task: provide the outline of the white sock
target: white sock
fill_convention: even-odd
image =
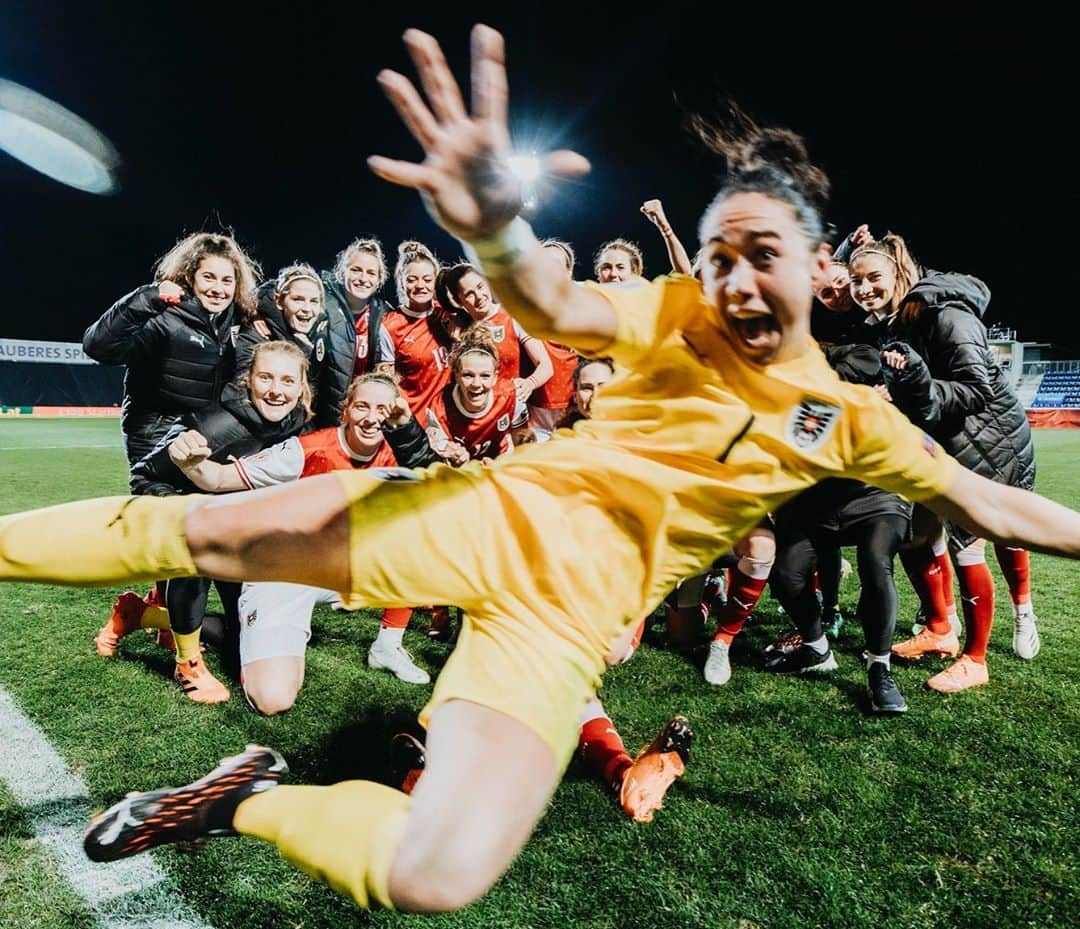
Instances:
[[[1021,616],[1033,615],[1033,606],[1031,601],[1019,604],[1014,604],[1014,615],[1018,617]]]
[[[824,634],[819,638],[812,641],[806,641],[803,643],[815,651],[822,654],[829,651],[828,639]]]
[[[381,626],[374,645],[391,649],[402,647],[404,628],[396,628]]]
[[[883,655],[878,655],[867,652],[866,659],[866,664],[868,671],[872,664],[876,662],[883,663],[887,668],[891,668],[891,653],[886,653]]]

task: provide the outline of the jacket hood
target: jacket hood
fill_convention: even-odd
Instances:
[[[990,302],[991,294],[988,286],[976,277],[956,272],[931,271],[926,272],[909,293],[907,299],[918,297],[930,308],[946,304],[969,311],[977,318],[982,319]]]

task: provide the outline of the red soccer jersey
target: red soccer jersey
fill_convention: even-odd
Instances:
[[[530,405],[539,408],[560,410],[569,406],[573,396],[573,376],[577,366],[579,357],[574,350],[556,342],[544,342],[543,344],[552,362],[553,368],[553,375],[547,382],[536,389],[530,396]]]
[[[436,337],[430,314],[416,316],[402,309],[394,309],[384,317],[383,325],[394,347],[394,363],[400,390],[413,411],[422,411],[428,407],[439,390],[449,383],[449,373],[446,349]]]
[[[233,465],[246,487],[252,489],[267,487],[337,470],[355,470],[383,467],[395,467],[397,463],[389,443],[384,440],[372,457],[365,459],[355,457],[347,447],[343,427],[329,427],[298,437],[294,437],[257,453],[233,461]]]
[[[466,413],[458,399],[455,385],[449,385],[437,394],[421,421],[427,429],[430,443],[437,449],[449,438],[467,448],[471,459],[494,458],[511,448],[510,431],[525,422],[527,414],[525,406],[517,400],[512,383],[499,379],[493,389],[491,406],[479,414]]]
[[[348,450],[343,432],[345,427],[332,427],[313,432],[297,437],[304,451],[304,466],[301,476],[306,477],[338,470],[362,469],[384,467],[395,467],[397,463],[389,443],[384,440],[373,457],[367,460],[358,459]]]
[[[369,342],[368,338],[370,314],[370,304],[362,313],[355,317],[356,349],[353,377],[360,377],[370,370],[372,360],[369,356]]]
[[[482,321],[481,325],[488,329],[497,347],[499,356],[499,365],[498,376],[500,380],[511,380],[520,376],[521,366],[522,343],[529,337],[505,310],[500,307],[491,317]]]

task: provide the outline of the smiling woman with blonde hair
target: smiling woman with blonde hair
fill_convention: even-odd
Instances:
[[[199,489],[184,473],[175,459],[177,443],[190,447],[195,436],[204,457],[220,463],[255,452],[299,433],[311,415],[311,389],[307,379],[307,356],[289,342],[271,341],[255,346],[247,377],[226,386],[219,405],[183,416],[157,448],[134,466],[132,480],[136,493],[157,496],[187,495]],[[96,651],[105,658],[115,654],[122,638],[139,628],[172,629],[176,650],[175,679],[189,699],[205,704],[226,701],[230,693],[203,664],[200,648],[200,633],[211,581],[203,577],[171,579],[165,582],[161,605],[144,600],[131,591],[118,597],[110,617],[95,639]],[[237,622],[236,605],[240,590],[238,583],[215,581],[228,617]]]

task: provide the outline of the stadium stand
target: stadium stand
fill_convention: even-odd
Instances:
[[[4,339],[0,339],[0,408],[3,412],[29,414],[47,407],[51,412],[93,410],[95,416],[113,409],[117,414],[122,396],[123,368],[99,365],[83,353],[81,344]]]

